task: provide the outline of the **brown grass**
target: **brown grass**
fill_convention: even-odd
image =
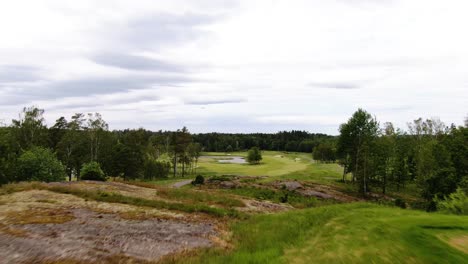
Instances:
[[[0,223],[0,232],[4,233],[5,234],[17,237],[27,237],[27,232],[23,230],[19,229],[13,228],[2,223]]]
[[[468,254],[468,235],[461,235],[459,236],[453,237],[450,239],[449,239],[448,243],[452,246],[463,252]]]
[[[61,209],[54,209],[36,208],[25,211],[13,212],[8,212],[5,217],[5,222],[12,224],[47,224],[51,223],[58,224],[67,222],[72,220],[75,218],[72,212],[67,210]]]

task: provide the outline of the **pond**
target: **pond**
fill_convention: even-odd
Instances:
[[[238,156],[202,156],[202,158],[206,158],[213,159],[217,160],[219,163],[224,163],[239,164],[243,164],[247,163],[244,157]]]

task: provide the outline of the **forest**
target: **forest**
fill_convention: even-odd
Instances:
[[[59,118],[53,126],[47,127],[44,117],[44,110],[36,107],[25,107],[18,118],[0,128],[0,183],[27,181],[51,181],[88,179],[93,180],[104,180],[108,177],[130,180],[135,179],[148,180],[171,177],[183,177],[195,174],[201,153],[211,151],[228,153],[257,147],[263,151],[269,150],[308,153],[318,162],[336,162],[343,167],[343,181],[353,186],[364,196],[371,192],[386,193],[388,189],[399,191],[409,185],[417,187],[421,197],[426,201],[421,207],[427,210],[435,210],[435,200],[444,198],[458,190],[466,190],[468,186],[468,126],[446,125],[438,119],[417,119],[408,123],[408,129],[395,128],[391,122],[381,124],[369,113],[361,109],[357,110],[350,119],[339,127],[340,136],[331,136],[300,131],[285,131],[272,134],[226,134],[220,133],[192,134],[184,127],[176,131],[150,131],[142,128],[110,131],[107,123],[99,113],[76,113],[68,119],[64,117]]]
[[[465,263],[467,258],[468,202],[468,126],[446,125],[437,118],[412,120],[405,130],[387,122],[381,123],[369,112],[359,109],[339,126],[337,137],[300,131],[250,134],[193,134],[185,127],[175,131],[151,131],[143,129],[110,130],[108,124],[99,113],[77,113],[70,117],[61,117],[51,126],[47,126],[43,108],[25,107],[18,118],[0,128],[0,251],[7,263],[285,263],[335,263],[337,259],[345,263],[406,263],[409,258],[415,263]]]
[[[35,107],[29,107],[23,109],[18,120],[12,120],[11,125],[0,127],[1,183],[34,179],[33,174],[24,170],[19,164],[26,158],[31,156],[56,157],[63,165],[69,180],[74,176],[80,178],[82,166],[86,163],[97,162],[105,175],[115,177],[120,176],[126,179],[146,179],[163,178],[169,175],[182,177],[189,173],[193,173],[201,151],[229,152],[247,150],[253,147],[257,147],[266,150],[311,152],[313,148],[323,142],[336,142],[336,137],[319,134],[313,134],[303,131],[279,132],[275,134],[224,134],[220,133],[192,134],[185,127],[176,131],[150,131],[142,128],[110,131],[106,122],[99,113],[77,113],[69,118],[62,117],[57,120],[53,126],[47,128],[43,115],[45,110]]]

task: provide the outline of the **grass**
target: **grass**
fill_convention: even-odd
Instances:
[[[119,181],[119,182],[136,186],[155,189],[158,196],[167,199],[176,200],[180,202],[191,203],[203,203],[225,207],[229,208],[236,207],[244,207],[245,205],[242,201],[231,196],[212,191],[201,189],[196,190],[192,189],[185,188],[169,188],[156,185],[151,182],[129,181]],[[192,186],[189,184],[189,188]]]
[[[242,217],[243,215],[234,209],[230,208],[229,209],[210,206],[202,203],[190,203],[170,202],[158,200],[153,200],[136,197],[126,196],[112,192],[94,191],[86,190],[65,186],[50,186],[43,184],[34,182],[32,183],[28,183],[10,184],[0,187],[0,195],[9,194],[11,193],[35,189],[46,190],[59,193],[75,195],[76,196],[84,199],[102,202],[127,204],[136,206],[153,207],[151,208],[172,210],[189,213],[202,213],[217,217],[234,217],[232,218]]]
[[[111,203],[117,203],[149,207],[160,209],[174,210],[189,213],[203,213],[217,217],[238,217],[241,215],[236,210],[213,207],[202,204],[197,204],[169,202],[157,200],[152,200],[135,197],[126,196],[116,193],[97,191],[90,191],[82,190],[66,187],[60,187],[47,187],[46,189],[50,191],[67,194],[71,194],[86,199]]]
[[[468,234],[468,217],[436,214],[431,214],[423,212],[380,206],[367,203],[354,203],[294,211],[279,214],[254,216],[245,221],[232,224],[234,250],[228,252],[221,250],[208,250],[193,258],[177,260],[182,263],[467,263],[468,255],[438,238],[442,234],[455,230],[464,234]]]
[[[287,203],[291,205],[296,208],[305,208],[314,207],[338,203],[333,200],[324,200],[318,199],[314,197],[305,197],[294,192],[284,190],[278,191],[270,189],[262,188],[245,187],[241,188],[229,189],[225,192],[235,193],[233,194],[254,198],[260,200],[268,200],[277,203]]]
[[[36,208],[26,211],[12,212],[6,213],[6,222],[13,224],[17,224],[21,225],[28,224],[44,224],[55,223],[53,224],[64,223],[72,220],[75,218],[72,212],[67,210],[59,209],[45,209]]]
[[[245,205],[241,200],[222,194],[214,192],[203,191],[199,191],[187,189],[171,189],[167,188],[165,189],[160,189],[158,192],[158,196],[168,199],[178,200],[184,202],[191,202],[212,204],[221,206],[229,208],[236,207],[244,207]]]
[[[278,176],[304,170],[307,168],[307,162],[294,160],[295,155],[285,155],[284,153],[272,151],[264,151],[262,153],[263,159],[260,164],[256,165],[244,164],[238,164],[220,163],[214,158],[204,157],[199,160],[197,172],[198,173],[206,175],[217,175],[230,174],[256,176]],[[232,153],[232,156],[245,156],[247,153]],[[283,154],[283,158],[275,157]],[[207,153],[211,154],[215,153]]]

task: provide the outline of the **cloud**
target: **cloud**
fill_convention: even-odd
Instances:
[[[164,47],[186,43],[201,37],[207,33],[200,27],[213,23],[221,17],[217,16],[193,13],[178,14],[162,13],[154,13],[154,14],[143,16],[129,20],[126,24],[116,28],[116,30],[112,31],[110,37],[115,44],[119,45],[122,43],[126,44],[126,49],[131,49],[158,50]]]
[[[99,64],[131,70],[151,71],[166,72],[185,72],[186,70],[184,66],[168,62],[167,61],[149,58],[142,56],[131,55],[127,54],[111,53],[102,53],[91,57],[91,60]]]
[[[4,83],[31,82],[36,81],[41,79],[38,68],[32,66],[18,65],[0,65],[0,84]]]
[[[56,82],[47,87],[43,87],[40,92],[42,95],[49,97],[60,97],[83,96],[101,94],[110,94],[118,92],[122,92],[132,90],[143,89],[155,86],[174,86],[192,81],[194,80],[186,76],[174,75],[153,75],[149,76],[133,76],[111,77],[92,77]]]
[[[312,87],[326,88],[333,89],[341,89],[346,90],[353,89],[357,89],[361,88],[361,84],[359,84],[356,82],[310,82],[308,85]]]
[[[234,98],[232,99],[193,99],[185,100],[184,103],[190,105],[201,105],[220,104],[240,103],[248,101],[245,99],[240,99]]]

